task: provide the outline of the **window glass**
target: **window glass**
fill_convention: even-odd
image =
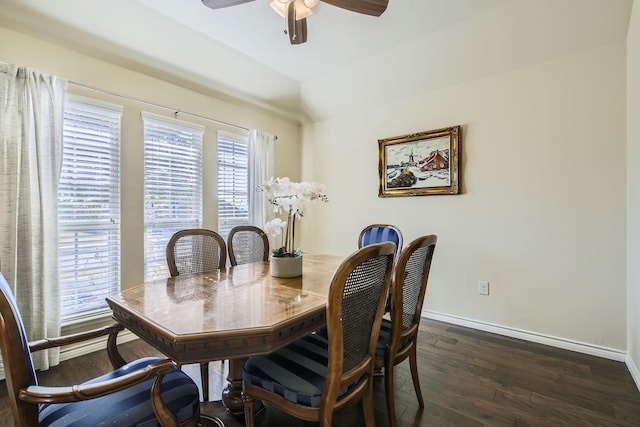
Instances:
[[[249,180],[248,173],[248,140],[246,136],[239,135],[226,132],[218,132],[218,155],[217,185],[218,201],[218,231],[225,239],[232,227],[239,225],[247,225],[249,221],[249,191],[248,184]]]
[[[190,123],[143,112],[144,129],[144,280],[169,277],[169,273],[166,261],[166,246],[172,234],[181,229],[202,228],[202,140],[204,128]]]
[[[65,106],[63,130],[63,148],[61,174],[58,192],[59,258],[61,317],[63,324],[108,309],[104,297],[119,290],[120,280],[120,137],[122,107],[85,98],[69,95]]]

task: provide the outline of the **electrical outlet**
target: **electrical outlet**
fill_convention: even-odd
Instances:
[[[479,281],[478,284],[478,293],[482,295],[489,295],[489,282],[487,281]]]

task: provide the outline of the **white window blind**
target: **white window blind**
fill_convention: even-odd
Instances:
[[[218,146],[217,150],[218,156],[218,232],[225,237],[234,226],[248,224],[249,220],[248,153],[248,140],[246,136],[223,132],[218,132]]]
[[[144,132],[144,266],[145,280],[168,277],[169,273],[166,261],[166,246],[172,234],[182,229],[202,227],[202,137],[205,130],[202,126],[143,112]]]
[[[58,193],[59,255],[61,317],[63,324],[107,309],[105,297],[119,290],[120,282],[120,135],[122,107],[75,96],[69,96],[64,111],[62,168]]]

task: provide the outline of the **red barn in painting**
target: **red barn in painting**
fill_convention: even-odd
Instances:
[[[429,156],[422,160],[417,163],[417,165],[422,172],[435,170],[448,169],[449,167],[448,157],[447,154],[439,150],[431,152]]]

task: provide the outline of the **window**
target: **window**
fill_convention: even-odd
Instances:
[[[144,129],[144,280],[169,277],[166,259],[166,246],[172,234],[181,229],[202,228],[202,138],[204,130],[202,126],[143,112]]]
[[[120,129],[122,107],[70,95],[65,106],[63,130],[63,150],[60,182],[58,191],[59,255],[61,310],[61,319],[64,324],[106,309],[105,296],[120,289]]]
[[[218,132],[218,191],[218,232],[226,237],[231,229],[237,225],[247,225],[249,221],[249,210],[248,143],[248,137],[225,132]]]

